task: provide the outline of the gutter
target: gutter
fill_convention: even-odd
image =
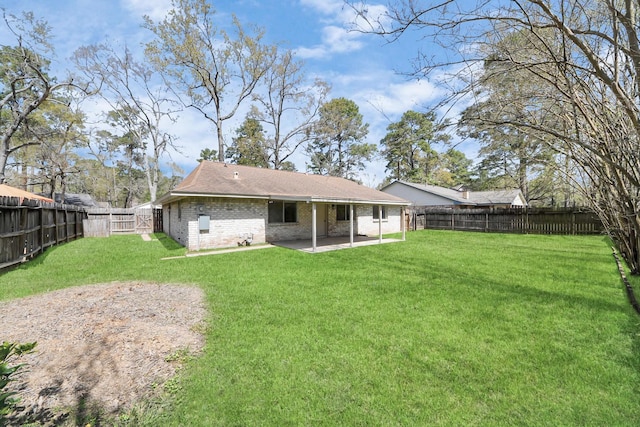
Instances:
[[[412,203],[407,201],[373,200],[350,199],[313,197],[305,197],[280,195],[257,195],[235,194],[194,193],[178,192],[171,192],[163,196],[155,202],[159,204],[167,204],[178,199],[187,197],[218,198],[260,199],[265,200],[274,200],[293,201],[305,203],[351,204],[362,205],[408,206]]]

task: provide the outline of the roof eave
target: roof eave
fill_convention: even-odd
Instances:
[[[249,199],[280,200],[310,203],[354,204],[381,205],[408,206],[412,202],[400,200],[396,201],[386,200],[369,200],[346,198],[331,198],[311,196],[277,195],[258,195],[236,194],[203,193],[181,192],[170,192],[158,199],[156,203],[163,205],[173,202],[186,197],[209,198],[234,198]]]

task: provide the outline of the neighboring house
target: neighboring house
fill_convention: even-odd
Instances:
[[[14,197],[19,199],[21,204],[24,199],[35,200],[52,203],[55,201],[51,199],[43,196],[42,196],[20,189],[4,184],[0,184],[0,197]]]
[[[287,240],[312,240],[314,249],[317,237],[367,235],[377,235],[403,231],[404,208],[410,203],[401,198],[366,187],[342,178],[268,169],[206,161],[202,161],[176,188],[159,198],[157,202],[163,206],[163,231],[190,250],[226,247],[250,243],[254,244]]]
[[[452,189],[431,185],[427,185],[412,183],[401,181],[395,181],[380,190],[384,192],[407,200],[411,202],[413,206],[452,206],[460,208],[488,207],[499,208],[526,207],[527,203],[520,189],[472,192],[462,188],[458,189]]]
[[[161,209],[161,205],[157,204],[158,203],[153,203],[150,201],[145,203],[137,205],[132,207],[133,210],[144,210]]]

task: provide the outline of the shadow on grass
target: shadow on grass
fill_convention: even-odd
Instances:
[[[20,270],[24,269],[26,270],[43,265],[42,264],[46,261],[47,257],[61,245],[66,243],[61,243],[59,244],[48,248],[42,253],[38,254],[22,263],[12,266],[0,271],[0,274],[11,271],[16,270]]]
[[[151,235],[156,239],[163,245],[163,247],[169,251],[179,250],[180,249],[184,249],[184,246],[183,246],[170,237],[163,233],[155,233]]]
[[[458,294],[457,299],[462,303],[467,300],[476,305],[483,302],[475,300],[476,290],[480,288],[495,295],[499,295],[506,301],[516,301],[530,305],[532,311],[537,306],[547,305],[551,303],[561,304],[565,306],[575,306],[592,311],[613,312],[627,312],[626,300],[622,284],[619,288],[621,299],[612,302],[605,299],[578,294],[570,290],[565,292],[561,289],[562,279],[558,280],[557,289],[542,289],[533,285],[528,286],[526,277],[516,281],[509,278],[496,276],[493,272],[481,272],[464,265],[453,265],[448,263],[444,269],[436,260],[411,260],[398,256],[387,256],[381,257],[379,252],[374,248],[358,248],[362,250],[348,255],[354,257],[354,261],[362,265],[376,265],[383,270],[394,271],[394,275],[398,277],[410,277],[417,274],[430,282],[424,286],[440,286],[449,292]],[[371,288],[381,292],[387,292],[391,289],[382,289],[378,286]],[[575,262],[572,256],[567,256],[567,262]],[[611,282],[607,287],[616,286],[619,282]],[[589,286],[605,286],[597,283]]]

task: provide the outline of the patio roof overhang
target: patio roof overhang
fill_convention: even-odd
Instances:
[[[311,195],[294,195],[262,194],[258,195],[254,194],[227,194],[205,193],[179,192],[170,192],[158,199],[156,203],[161,204],[168,204],[187,197],[204,198],[231,198],[250,199],[273,200],[295,201],[305,203],[338,204],[369,205],[396,206],[407,206],[412,203],[407,201],[383,200],[369,200],[348,198],[315,196]]]
[[[332,197],[328,197],[285,195],[268,195],[226,194],[204,193],[180,192],[171,192],[158,199],[157,203],[164,205],[181,199],[187,197],[216,198],[235,198],[248,199],[271,200],[285,200],[312,204],[312,230],[311,234],[312,248],[312,252],[316,252],[317,246],[317,205],[332,204],[342,204],[349,205],[350,209],[349,217],[350,219],[349,231],[350,245],[352,248],[354,241],[354,214],[353,209],[354,205],[393,206],[397,206],[401,208],[401,223],[402,239],[404,242],[406,232],[404,218],[405,208],[412,203],[404,200],[367,200]],[[379,243],[383,243],[382,232],[382,221],[379,221]]]

